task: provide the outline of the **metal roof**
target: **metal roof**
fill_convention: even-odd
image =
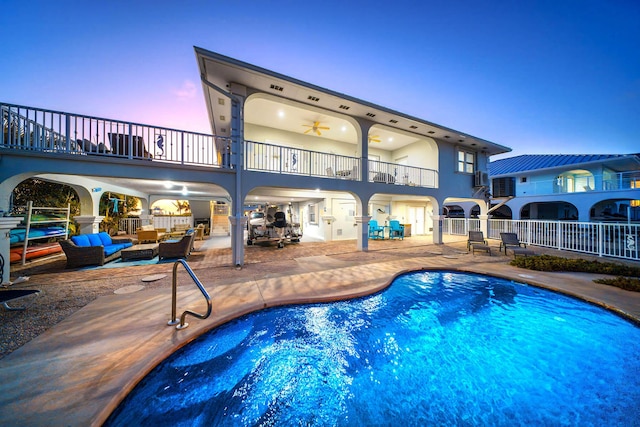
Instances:
[[[636,169],[640,164],[640,154],[574,154],[570,155],[558,154],[556,155],[522,155],[493,161],[488,164],[488,168],[490,176],[496,176],[514,174],[545,169],[564,168],[567,166],[573,166],[596,163],[597,162],[613,162],[623,161],[626,165],[621,167],[628,169],[630,164],[636,164]]]

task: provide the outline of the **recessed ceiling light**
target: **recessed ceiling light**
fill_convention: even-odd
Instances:
[[[181,194],[185,196],[188,195],[188,191],[186,186],[183,186],[181,192]]]
[[[342,126],[341,129],[344,133],[347,129],[347,127],[346,126]]]
[[[172,188],[174,184],[170,181],[166,181],[164,182],[164,186],[167,190],[168,189]]]
[[[285,115],[284,111],[280,110],[278,112],[278,116],[281,118],[283,118]]]

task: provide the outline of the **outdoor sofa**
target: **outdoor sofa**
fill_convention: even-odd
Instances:
[[[131,238],[111,238],[108,233],[104,232],[73,236],[68,240],[63,240],[59,242],[67,258],[66,268],[72,268],[91,265],[103,265],[107,262],[114,260],[120,257],[121,250],[133,246]]]
[[[151,242],[156,243],[164,239],[166,233],[166,229],[162,228],[155,229],[152,225],[144,225],[136,230],[137,239],[139,244],[147,242]]]

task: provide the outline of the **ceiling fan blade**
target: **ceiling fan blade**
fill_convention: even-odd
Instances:
[[[320,131],[318,130],[316,130],[317,135],[320,136],[322,135]]]
[[[324,126],[319,126],[316,128],[326,130],[330,130],[330,127]]]
[[[302,133],[306,134],[313,130],[314,129],[310,128],[308,129]]]

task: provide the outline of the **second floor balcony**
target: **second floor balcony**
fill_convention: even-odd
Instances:
[[[232,168],[236,166],[233,140],[229,138],[141,124],[21,106],[0,103],[3,131],[0,135],[0,148],[42,153],[76,155],[80,161],[89,156],[149,161],[161,164],[190,165],[217,168]],[[438,188],[438,174],[436,170],[368,159],[367,176],[363,177],[362,159],[353,157],[252,141],[244,141],[244,169],[269,173],[309,176],[330,179],[360,181],[429,188]]]
[[[606,192],[626,190],[640,189],[640,169],[620,172],[611,172],[604,174],[564,174],[553,178],[541,179],[534,179],[523,182],[521,177],[512,177],[492,179],[493,193],[496,197],[513,196],[520,197],[565,194],[583,194],[589,192]]]

